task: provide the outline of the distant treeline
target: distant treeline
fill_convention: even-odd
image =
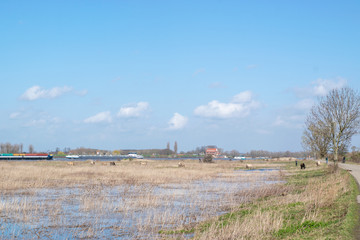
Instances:
[[[177,154],[172,150],[167,148],[165,149],[128,149],[109,151],[111,150],[101,150],[81,147],[81,148],[74,149],[69,151],[70,154],[85,155],[126,155],[130,153],[135,152],[146,157],[157,157],[180,156],[197,156],[204,155],[207,148],[217,148],[220,154],[227,157],[244,156],[253,158],[262,157],[270,158],[291,157],[302,158],[308,156],[309,154],[305,152],[292,152],[288,151],[278,152],[274,152],[263,150],[252,150],[246,153],[241,153],[237,150],[225,151],[221,148],[218,148],[213,145],[198,147],[194,150],[189,151],[185,152],[183,151]]]
[[[114,151],[106,150],[102,150],[82,147],[75,149],[71,150],[67,148],[62,152],[57,148],[55,152],[51,152],[56,155],[66,154],[87,155],[126,155],[132,152],[135,152],[146,157],[157,157],[180,156],[184,157],[189,156],[187,157],[204,155],[207,148],[217,148],[220,154],[227,157],[244,156],[253,158],[262,157],[270,158],[291,157],[302,158],[310,155],[306,152],[292,152],[288,151],[280,152],[274,152],[263,150],[252,150],[246,153],[241,153],[237,150],[225,151],[221,148],[214,145],[209,145],[207,146],[202,146],[190,151],[185,152],[183,151],[178,154],[173,150],[168,147],[164,149],[135,149],[113,150]],[[0,153],[21,153],[25,152],[23,144],[0,143]],[[30,143],[28,150],[29,153],[34,153],[34,148]],[[353,156],[354,159],[360,159],[358,156]]]
[[[69,151],[68,153],[70,154],[83,155],[111,155],[109,154],[116,155],[126,155],[130,153],[135,152],[138,154],[146,156],[164,156],[173,155],[175,152],[173,150],[167,149],[135,149],[115,150],[112,151],[108,150],[103,150],[87,148],[82,147],[80,148],[74,149]]]
[[[274,152],[263,150],[250,150],[252,151],[246,153],[242,153],[236,150],[226,151],[214,145],[208,145],[210,146],[206,146],[198,147],[194,150],[186,152],[182,152],[182,153],[190,155],[191,154],[204,154],[207,148],[217,148],[221,155],[225,155],[229,157],[240,156],[244,156],[253,158],[264,157],[271,158],[290,157],[301,158],[305,157],[309,155],[309,153],[303,151],[297,152],[285,151],[279,152]]]
[[[309,156],[309,153],[305,152],[292,152],[288,151],[280,152],[273,152],[262,150],[252,150],[244,155],[254,158],[260,157],[275,158],[287,157],[302,158]]]
[[[3,153],[22,153],[24,152],[23,148],[23,144],[22,143],[20,144],[2,143],[0,143],[0,152]],[[29,148],[28,152],[30,153],[33,153],[34,151],[34,149],[32,145],[30,143]]]

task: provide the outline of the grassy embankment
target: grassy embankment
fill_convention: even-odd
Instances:
[[[294,166],[293,163],[285,164],[289,174],[286,177],[287,183],[256,193],[258,199],[251,202],[242,204],[236,209],[229,213],[208,221],[199,224],[195,227],[191,228],[184,228],[179,230],[166,232],[169,234],[193,234],[195,239],[354,239],[356,233],[354,232],[359,220],[358,217],[359,208],[355,198],[359,193],[358,187],[354,178],[347,172],[343,170],[335,171],[328,166],[315,167],[313,163],[309,163],[312,167],[302,171]]]

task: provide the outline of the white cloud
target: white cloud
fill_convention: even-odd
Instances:
[[[50,99],[58,97],[62,95],[71,91],[72,91],[72,88],[67,86],[61,87],[55,87],[51,89],[44,89],[39,86],[33,86],[25,91],[25,92],[21,97],[21,99],[31,101],[39,99],[44,98]]]
[[[188,118],[178,113],[175,113],[173,117],[172,117],[168,123],[169,127],[169,129],[174,130],[176,130],[184,128],[188,121]]]
[[[337,78],[337,80],[322,79],[320,78],[315,81],[311,82],[311,85],[307,87],[303,88],[295,88],[295,92],[297,96],[301,98],[310,97],[321,97],[327,95],[330,91],[334,89],[338,89],[346,86],[348,84],[347,83],[346,79],[341,78]]]
[[[22,114],[19,112],[14,112],[10,114],[9,118],[12,119],[16,119]]]
[[[122,107],[119,111],[117,115],[119,117],[123,117],[127,118],[134,117],[139,117],[145,114],[149,109],[149,103],[145,102],[138,102],[138,103],[132,106]]]
[[[327,95],[327,93],[334,89],[338,89],[344,87],[347,83],[347,81],[346,80],[342,78],[338,78],[338,81],[329,80],[323,79],[319,79],[313,82],[312,84],[316,86],[313,87],[313,92],[315,96],[323,96]]]
[[[259,107],[259,103],[253,99],[253,95],[251,91],[246,91],[238,94],[234,96],[231,102],[227,103],[223,103],[216,100],[211,101],[207,105],[203,105],[198,107],[194,110],[194,114],[198,116],[210,118],[221,118],[225,119],[228,118],[241,117],[245,117],[249,115],[251,111]]]
[[[28,120],[28,118],[26,118],[27,122],[22,126],[27,127],[41,127],[41,128],[45,127],[49,129],[53,129],[57,127],[62,122],[60,118],[56,117],[53,117],[44,112],[42,112],[32,116],[36,118],[31,119],[32,118],[30,115]]]
[[[101,112],[84,120],[85,123],[111,123],[112,121],[112,119],[110,111],[104,111],[106,112]]]
[[[250,102],[252,98],[252,92],[250,91],[246,91],[242,92],[234,96],[232,102],[239,103],[243,103]]]
[[[52,126],[61,122],[59,118],[55,117],[42,117],[42,118],[30,120],[29,122],[25,124],[25,126],[30,127],[37,127],[48,126]]]

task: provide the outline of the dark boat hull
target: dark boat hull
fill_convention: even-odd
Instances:
[[[0,160],[52,160],[53,158],[53,156],[52,155],[44,154],[0,154]]]

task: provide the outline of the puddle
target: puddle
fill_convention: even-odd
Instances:
[[[235,171],[251,172],[257,171],[261,172],[272,171],[279,171],[279,169],[265,168],[262,168],[258,169],[239,169]]]

